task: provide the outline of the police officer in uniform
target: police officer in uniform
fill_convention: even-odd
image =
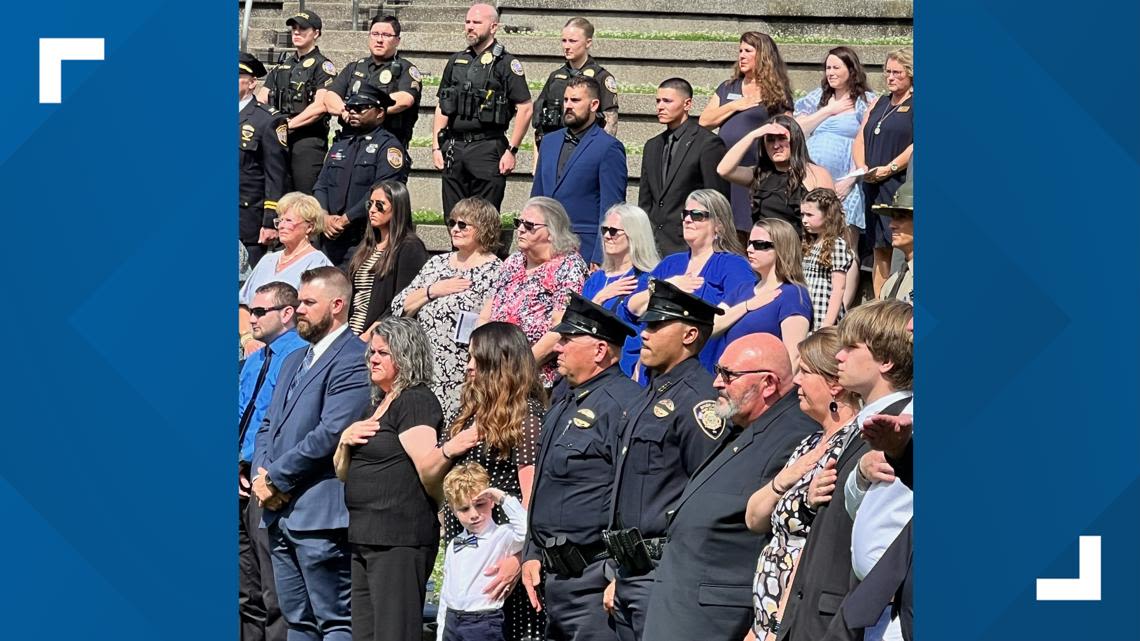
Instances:
[[[310,194],[321,169],[328,147],[329,120],[323,102],[315,100],[317,91],[331,81],[335,73],[335,65],[319,51],[315,41],[320,37],[322,21],[314,11],[296,13],[285,22],[291,29],[295,53],[270,70],[262,88],[258,92],[258,98],[289,117],[289,133],[288,140],[291,162],[292,189]]]
[[[354,248],[362,239],[368,228],[368,209],[373,185],[384,180],[407,181],[409,162],[406,150],[391,132],[387,131],[383,125],[386,109],[394,103],[384,91],[370,84],[364,84],[345,103],[347,119],[354,133],[338,140],[332,146],[313,193],[326,213],[321,249],[333,264],[345,269]]]
[[[642,392],[639,386],[623,374],[618,364],[625,339],[635,331],[605,309],[573,292],[561,323],[551,330],[562,335],[555,347],[559,371],[571,386],[569,392],[551,407],[544,422],[535,472],[535,486],[531,501],[522,579],[534,606],[538,606],[537,588],[541,583],[547,616],[547,641],[609,641],[615,639],[601,602],[607,583],[602,532],[607,526],[617,431],[624,404]]]
[[[701,365],[697,357],[712,331],[714,316],[724,311],[661,280],[652,280],[649,285],[651,294],[646,312],[639,318],[646,325],[642,333],[641,361],[650,371],[649,385],[627,408],[620,432],[610,515],[610,530],[603,535],[616,567],[616,581],[607,597],[607,607],[612,598],[612,613],[620,641],[641,641],[649,594],[664,546],[668,520],[689,479],[725,433],[725,422],[716,415],[716,397],[712,377]],[[754,563],[742,558],[741,563]]]
[[[257,79],[266,75],[265,66],[250,53],[239,53],[239,239],[248,252],[250,266],[255,265],[266,252],[266,245],[276,239],[277,235],[273,222],[277,215],[277,200],[285,193],[289,169],[289,155],[287,145],[287,118],[275,109],[257,101],[255,94]]]
[[[577,17],[569,20],[562,30],[561,40],[563,52],[567,62],[549,75],[535,103],[533,122],[536,144],[546,134],[563,127],[563,96],[568,80],[579,75],[594,78],[600,86],[599,98],[600,104],[599,109],[607,133],[615,135],[618,117],[617,82],[613,75],[598,64],[588,53],[594,32],[594,27],[586,18]]]
[[[385,118],[385,129],[393,133],[406,149],[409,145],[417,119],[422,87],[422,76],[415,64],[401,57],[398,52],[401,33],[401,25],[397,17],[389,16],[375,16],[370,24],[369,39],[370,57],[360,59],[346,65],[321,95],[327,110],[334,115],[341,115],[344,124],[343,112],[345,101],[369,83],[383,90],[394,101]]]
[[[463,198],[477,196],[491,202],[497,209],[501,207],[506,185],[506,176],[514,170],[518,149],[528,129],[533,109],[523,67],[494,37],[498,27],[498,12],[488,4],[476,4],[469,9],[465,21],[465,32],[468,48],[451,56],[443,72],[433,127],[433,163],[437,169],[443,170],[442,195],[444,214],[448,215],[455,204]],[[509,141],[505,134],[513,116],[515,120]]]

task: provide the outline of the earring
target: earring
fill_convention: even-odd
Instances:
[[[829,404],[829,410],[832,414],[836,414],[838,412],[839,406],[834,397]]]

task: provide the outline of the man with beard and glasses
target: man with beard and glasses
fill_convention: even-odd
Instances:
[[[285,360],[265,417],[258,430],[253,463],[252,491],[263,509],[262,526],[267,527],[279,604],[292,640],[350,641],[351,633],[349,605],[350,583],[350,559],[347,537],[348,515],[344,500],[344,486],[335,476],[332,459],[343,430],[370,410],[369,376],[365,363],[366,345],[347,330],[348,304],[352,286],[342,272],[333,267],[320,267],[303,273],[296,312],[298,333],[310,346],[295,352]]]
[[[729,344],[716,366],[717,415],[732,422],[727,434],[691,478],[674,507],[675,513],[668,532],[668,542],[652,589],[646,621],[646,640],[744,639],[752,621],[754,562],[772,534],[758,536],[747,528],[745,516],[749,496],[769,482],[782,470],[795,447],[807,436],[819,430],[820,425],[800,410],[789,356],[781,340],[769,334],[749,334]]]
[[[489,4],[472,5],[465,17],[465,36],[468,47],[450,57],[442,74],[434,120],[432,142],[434,167],[442,172],[442,195],[444,215],[448,216],[455,204],[463,198],[477,196],[492,203],[496,209],[501,209],[507,177],[515,168],[518,149],[529,128],[533,107],[522,64],[495,39],[499,21],[498,11]],[[508,141],[506,133],[513,116],[515,121]]]
[[[627,165],[624,145],[602,128],[596,114],[599,105],[600,85],[595,79],[577,75],[566,83],[563,101],[563,128],[548,135],[536,168],[530,196],[547,196],[559,201],[569,213],[573,231],[581,238],[580,253],[587,262],[599,265],[603,259],[598,231],[602,219],[611,205],[625,201],[627,182]]]
[[[724,422],[716,413],[716,396],[711,375],[701,366],[697,356],[711,334],[714,316],[724,311],[659,279],[649,283],[650,298],[647,309],[640,319],[644,324],[640,359],[650,372],[649,386],[627,404],[619,429],[615,473],[609,516],[610,528],[603,536],[614,560],[611,568],[617,575],[606,591],[603,604],[612,612],[618,638],[622,641],[637,641],[654,637],[642,634],[650,592],[666,539],[667,522],[690,477],[724,434]]]
[[[368,226],[368,201],[375,184],[385,180],[395,180],[406,183],[410,162],[405,148],[393,134],[384,128],[387,108],[395,104],[390,96],[377,87],[366,83],[346,101],[344,111],[352,133],[338,140],[332,145],[314,190],[314,195],[326,213],[321,248],[332,264],[345,269],[351,257],[352,251],[364,236]]]

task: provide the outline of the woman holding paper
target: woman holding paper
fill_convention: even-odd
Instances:
[[[453,209],[447,223],[455,251],[430,258],[409,285],[395,296],[392,303],[393,314],[415,317],[424,329],[432,348],[435,377],[431,387],[442,407],[445,422],[450,422],[459,410],[460,392],[469,358],[467,336],[474,327],[481,307],[489,296],[502,262],[492,253],[498,246],[501,226],[499,214],[492,204],[480,198],[467,198],[458,202]]]

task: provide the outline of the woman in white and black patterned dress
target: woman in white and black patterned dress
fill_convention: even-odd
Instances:
[[[473,331],[470,338],[470,359],[458,415],[445,433],[444,442],[465,430],[476,429],[479,433],[479,443],[462,455],[453,457],[455,463],[476,461],[488,470],[493,486],[520,499],[525,507],[529,507],[540,430],[545,410],[545,394],[527,337],[518,326],[503,322],[490,322]],[[539,641],[544,638],[545,616],[531,607],[525,591],[518,583],[520,564],[518,556],[509,556],[500,561],[500,576],[509,575],[496,595],[510,593],[504,606],[504,637],[506,641]],[[462,526],[450,510],[444,510],[445,541],[449,541],[461,532]],[[499,508],[494,509],[495,522],[503,523],[506,517]]]
[[[838,461],[848,434],[855,429],[854,418],[858,409],[858,398],[838,385],[836,355],[840,347],[836,328],[830,327],[816,332],[799,344],[800,368],[794,379],[799,388],[801,410],[821,425],[821,430],[805,438],[793,452],[783,470],[750,497],[746,512],[746,524],[756,533],[772,532],[772,537],[759,556],[753,589],[754,613],[753,633],[758,641],[775,638],[796,564],[816,513],[806,502],[807,490],[812,478],[829,460]]]
[[[458,412],[460,395],[469,357],[466,341],[455,340],[456,327],[465,319],[472,327],[486,299],[490,297],[493,284],[499,273],[501,260],[492,253],[498,245],[501,229],[499,213],[492,204],[480,198],[468,198],[460,201],[454,207],[447,222],[452,243],[456,251],[431,257],[407,287],[398,293],[392,302],[392,314],[416,317],[428,336],[434,356],[435,379],[431,386],[442,406],[445,424],[450,424]]]

